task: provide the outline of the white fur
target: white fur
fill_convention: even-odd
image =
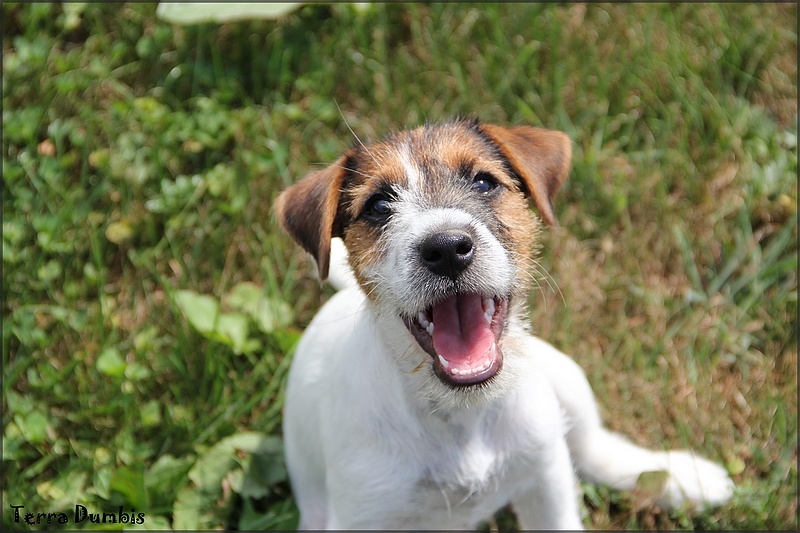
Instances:
[[[482,393],[464,394],[447,389],[431,373],[430,357],[419,348],[398,317],[369,303],[347,269],[342,244],[333,242],[330,275],[342,289],[325,304],[308,327],[297,348],[289,378],[284,417],[284,430],[287,462],[304,529],[410,528],[447,529],[473,528],[509,502],[513,503],[522,528],[582,529],[574,474],[624,490],[633,489],[641,472],[664,470],[670,475],[659,504],[672,508],[690,504],[700,508],[725,502],[735,488],[724,469],[687,451],[650,451],[634,445],[602,427],[594,397],[582,370],[567,356],[541,340],[528,334],[517,316],[510,315],[503,341],[505,360],[503,370]]]
[[[426,235],[436,231],[455,228],[470,228],[474,234],[478,256],[474,259],[469,271],[465,273],[466,281],[477,291],[485,294],[504,295],[510,292],[513,275],[513,267],[506,251],[483,223],[462,210],[451,208],[430,208],[414,199],[413,190],[400,190],[399,199],[393,203],[395,211],[378,245],[383,247],[385,252],[383,260],[367,272],[370,289],[381,293],[380,304],[385,306],[384,312],[392,314],[404,313],[412,316],[430,304],[425,288],[430,285],[428,277],[420,276],[422,269],[416,259],[417,244]],[[347,250],[343,247],[338,252]]]
[[[350,269],[347,263],[347,251],[343,242],[340,238],[333,238],[331,242],[330,262],[329,273],[327,280],[336,290],[341,290],[345,288],[357,286],[357,282]]]
[[[421,180],[419,171],[417,166],[413,163],[413,159],[410,153],[410,148],[407,144],[403,144],[401,150],[401,163],[403,167],[404,173],[408,181],[410,186],[414,187],[418,186]]]

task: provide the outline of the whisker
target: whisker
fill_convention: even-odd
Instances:
[[[348,171],[348,172],[352,172],[359,175],[369,179],[371,179],[375,177],[371,175],[360,171],[359,170],[340,165],[333,165],[337,168]]]
[[[558,293],[561,298],[563,304],[566,306],[567,304],[566,300],[556,280],[548,271],[543,265],[534,259],[531,259],[534,268],[533,271],[538,274],[542,274],[544,279],[547,283],[551,290]]]
[[[353,135],[359,144],[373,160],[377,166],[379,164],[377,159],[365,144],[361,140],[351,127],[348,122],[335,98],[334,102],[340,115],[351,134]]]

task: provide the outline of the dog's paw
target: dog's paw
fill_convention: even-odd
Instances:
[[[699,510],[720,505],[728,501],[733,494],[735,486],[725,469],[721,466],[699,456],[690,451],[667,451],[666,464],[669,475],[664,492],[657,500],[658,504],[669,509],[676,509],[689,505]]]

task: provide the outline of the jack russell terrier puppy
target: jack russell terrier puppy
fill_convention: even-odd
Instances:
[[[622,490],[633,490],[641,473],[659,471],[668,475],[658,504],[668,507],[721,505],[733,494],[734,485],[723,468],[688,451],[650,451],[603,428],[593,394],[582,370],[566,355],[528,332],[526,306],[540,221],[527,206],[530,199],[547,225],[556,223],[551,200],[568,174],[572,144],[564,133],[525,126],[507,128],[471,120],[456,120],[398,133],[381,142],[353,148],[327,168],[314,172],[279,195],[275,208],[279,220],[293,238],[316,259],[321,280],[329,276],[339,291],[320,309],[298,344],[288,380],[283,425],[288,469],[304,529],[473,528],[511,501],[522,528],[582,528],[575,475]]]

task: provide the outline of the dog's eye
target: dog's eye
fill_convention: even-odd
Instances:
[[[472,188],[476,191],[482,194],[488,193],[498,187],[498,183],[494,177],[485,172],[479,172],[473,179]]]
[[[363,211],[363,215],[372,220],[377,221],[385,221],[391,214],[391,210],[390,199],[383,193],[378,193],[371,197],[367,202]]]

